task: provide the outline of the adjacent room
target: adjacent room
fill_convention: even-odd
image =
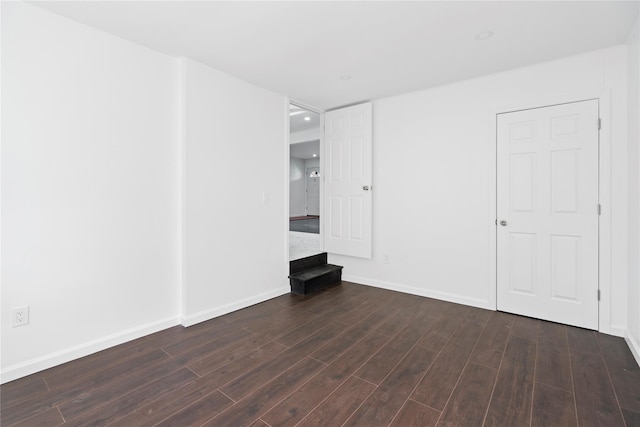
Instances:
[[[320,141],[321,137],[320,114],[310,110],[291,104],[289,113],[290,133],[290,153],[289,208],[289,259],[293,260],[303,258],[321,252],[320,217],[320,178]]]
[[[0,279],[1,292],[0,423],[4,426],[60,425],[267,426],[387,425],[402,426],[640,426],[640,30],[638,1],[347,1],[343,2],[127,1],[52,1],[0,1],[1,36]],[[299,266],[326,269],[327,281],[294,286],[294,278],[308,273]]]

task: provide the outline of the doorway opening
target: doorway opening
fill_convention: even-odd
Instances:
[[[304,107],[294,104],[290,104],[289,114],[290,132],[289,227],[289,257],[291,261],[320,253],[322,249],[321,222],[321,179],[322,179],[320,142],[321,138],[321,114]]]

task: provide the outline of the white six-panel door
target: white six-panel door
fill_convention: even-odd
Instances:
[[[585,101],[501,114],[497,115],[497,310],[598,330],[598,144],[598,100]]]
[[[365,258],[372,258],[372,189],[371,185],[372,171],[372,103],[366,103],[354,106],[331,111],[325,113],[325,128],[323,169],[326,170],[324,182],[324,248],[326,252]]]

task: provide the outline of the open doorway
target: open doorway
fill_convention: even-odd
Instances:
[[[321,219],[320,215],[321,183],[322,175],[320,153],[321,125],[321,114],[291,103],[290,108],[290,170],[289,193],[290,197],[289,222],[289,248],[290,260],[303,258],[321,252]]]

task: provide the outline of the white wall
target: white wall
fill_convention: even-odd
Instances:
[[[288,103],[286,98],[264,90],[191,60],[182,60],[184,180],[183,185],[183,279],[182,288],[183,324],[190,325],[289,291],[287,279],[288,267],[286,242],[287,228],[286,196],[288,181],[287,171],[286,122]]]
[[[290,195],[289,214],[291,217],[298,216],[302,216],[306,215],[306,200],[305,196],[306,192],[305,177],[305,159],[290,158],[290,172],[289,191]]]
[[[629,252],[629,280],[628,303],[628,331],[626,339],[640,365],[640,171],[640,39],[640,21],[637,21],[635,26],[628,39],[629,127]]]
[[[495,142],[493,126],[496,112],[524,105],[547,105],[560,99],[573,99],[610,94],[611,106],[601,105],[605,121],[602,135],[605,152],[610,143],[613,166],[610,177],[605,177],[612,200],[601,219],[612,228],[610,255],[613,262],[609,273],[602,277],[601,330],[622,335],[626,325],[627,249],[626,72],[626,46],[621,46],[427,90],[374,101],[373,259],[369,260],[330,255],[330,262],[344,265],[343,277],[347,280],[489,308],[495,307],[495,273],[492,269],[491,237],[494,232],[495,191],[493,185],[492,155]],[[382,261],[384,254],[389,254],[390,263],[385,265]]]
[[[176,60],[23,3],[2,2],[2,362],[2,381],[6,381],[178,323],[178,252],[177,73]],[[17,328],[10,327],[10,307],[30,305],[30,325]]]
[[[23,3],[3,2],[2,7],[2,302],[2,382],[7,381],[179,323],[189,325],[287,292],[286,203],[287,184],[285,153],[287,99],[189,60],[179,61]],[[30,326],[10,328],[10,307],[30,305]]]

